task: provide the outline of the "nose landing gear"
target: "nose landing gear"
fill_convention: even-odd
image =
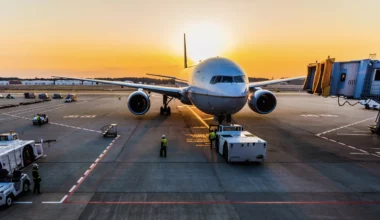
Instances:
[[[171,109],[168,105],[173,98],[172,97],[168,99],[168,96],[167,95],[163,95],[163,105],[165,106],[161,106],[160,111],[160,115],[164,115],[166,113],[168,115],[172,114],[171,113]]]
[[[217,115],[216,117],[218,121],[218,125],[219,123],[220,125],[224,123],[223,122],[225,119],[227,123],[231,123],[231,114],[225,114],[227,115],[222,114],[221,115]]]

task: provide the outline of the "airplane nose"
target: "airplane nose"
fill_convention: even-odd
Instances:
[[[247,96],[249,91],[247,86],[244,84],[232,83],[229,85],[223,85],[222,88],[218,89],[219,90],[221,94],[220,94],[221,96],[230,97],[238,97]]]

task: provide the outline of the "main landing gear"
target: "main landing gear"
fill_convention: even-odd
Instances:
[[[168,115],[172,114],[171,113],[171,110],[169,106],[168,105],[173,98],[172,97],[170,98],[169,99],[167,95],[163,95],[163,105],[165,106],[161,106],[160,111],[160,115],[162,115],[166,113]]]
[[[228,124],[232,123],[231,122],[231,114],[225,114],[227,115],[222,114],[221,115],[217,115],[216,117],[218,122],[218,124],[221,124],[219,125],[223,124],[223,122],[225,119]]]

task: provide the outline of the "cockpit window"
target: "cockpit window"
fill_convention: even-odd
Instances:
[[[234,76],[234,82],[238,83],[242,83],[245,82],[244,77],[245,76]]]
[[[213,76],[210,82],[212,84],[220,83],[222,80],[222,76]]]
[[[233,77],[229,76],[223,76],[222,79],[222,83],[232,83],[233,81]]]
[[[223,83],[231,83],[233,82],[238,83],[242,83],[246,82],[246,77],[243,75],[239,76],[213,76],[210,81],[210,84]]]

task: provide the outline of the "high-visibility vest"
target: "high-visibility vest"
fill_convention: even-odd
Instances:
[[[211,132],[209,137],[211,138],[209,139],[215,139],[216,137],[216,135],[214,131]]]
[[[33,179],[36,180],[40,180],[40,178],[41,180],[40,175],[37,169],[34,168],[32,172]]]
[[[164,137],[161,141],[162,146],[165,147],[167,146],[167,139],[165,138]]]

